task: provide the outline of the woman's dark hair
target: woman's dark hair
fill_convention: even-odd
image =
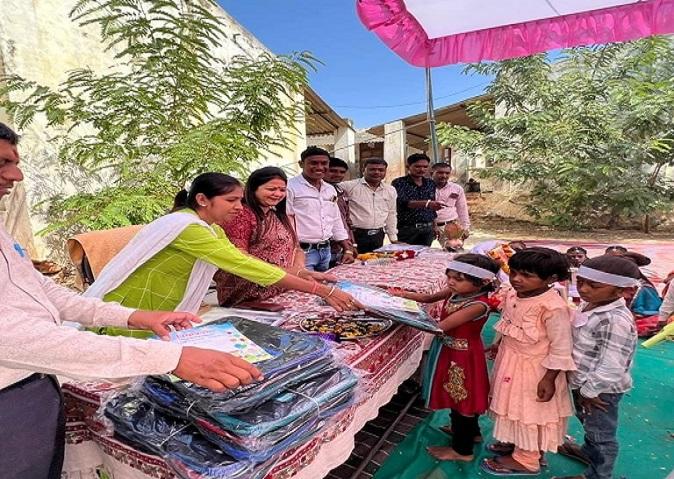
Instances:
[[[244,194],[244,203],[252,210],[256,217],[257,221],[257,225],[254,238],[257,243],[264,235],[267,226],[264,221],[265,214],[255,195],[256,191],[265,184],[274,179],[279,179],[283,181],[287,184],[287,176],[283,170],[277,167],[269,166],[258,169],[251,173],[246,183]],[[289,219],[286,212],[286,197],[271,210],[296,240],[294,228]]]
[[[605,250],[605,254],[608,254],[615,251],[616,252],[625,253],[628,251],[626,247],[619,245],[610,245],[612,246],[608,246]]]
[[[236,178],[222,173],[208,172],[197,176],[193,181],[189,191],[183,189],[175,196],[172,211],[177,211],[181,209],[188,208],[195,210],[199,208],[196,198],[197,194],[202,193],[209,199],[232,192],[238,187],[242,185]]]
[[[638,279],[642,279],[643,276],[638,266],[632,261],[623,257],[610,255],[604,255],[589,259],[582,265],[586,267],[607,273]]]
[[[532,247],[518,251],[512,256],[508,262],[509,268],[522,272],[533,273],[543,280],[552,277],[553,275],[557,277],[557,281],[563,281],[570,278],[569,270],[570,264],[566,255],[552,249],[543,247]]]
[[[470,253],[455,256],[452,261],[461,262],[493,272],[495,275],[499,272],[500,268],[499,264],[488,256]],[[474,277],[463,273],[461,273],[466,279],[476,286],[482,286],[481,292],[487,292],[492,291],[496,288],[494,282],[489,282],[487,285],[483,284],[483,279]],[[451,270],[448,268],[446,272],[447,273]]]

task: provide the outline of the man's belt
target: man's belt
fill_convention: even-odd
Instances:
[[[361,228],[353,228],[354,233],[355,232],[362,232],[369,236],[373,236],[384,232],[384,229],[382,228],[367,229]]]
[[[313,249],[321,249],[326,248],[330,246],[330,241],[328,240],[327,240],[315,243],[301,242],[299,244],[302,249],[306,251]]]
[[[457,221],[455,218],[454,220],[450,220],[442,222],[438,222],[434,224],[439,227],[444,226],[451,223],[457,223]]]
[[[429,228],[433,227],[434,223],[432,222],[424,222],[422,223],[416,223],[414,227],[418,229],[419,228]]]

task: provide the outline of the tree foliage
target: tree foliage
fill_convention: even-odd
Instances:
[[[51,197],[46,204],[50,225],[46,231],[68,232],[144,223],[165,212],[175,192],[196,175],[205,171],[219,171],[242,175],[262,152],[289,146],[297,132],[294,125],[304,114],[303,92],[307,82],[307,71],[317,63],[308,52],[279,57],[264,52],[254,58],[238,56],[227,63],[215,53],[229,34],[215,11],[215,0],[78,0],[71,13],[71,19],[83,26],[97,26],[105,49],[114,55],[114,64],[102,73],[83,68],[71,71],[59,86],[52,89],[18,76],[6,76],[0,82],[0,106],[8,111],[18,128],[23,128],[38,115],[45,115],[49,126],[61,132],[54,138],[60,161],[80,167],[89,179],[71,197]]]
[[[489,100],[479,101],[469,106],[469,113],[479,126],[479,130],[443,124],[438,131],[441,142],[473,155],[483,154],[490,166],[487,174],[522,184],[528,193],[528,209],[535,217],[560,227],[611,227],[628,218],[640,217],[670,205],[674,192],[673,185],[663,174],[663,167],[674,164],[674,45],[669,37],[656,37],[627,43],[565,50],[554,63],[545,55],[468,66],[466,71],[494,75],[495,79],[488,88]]]

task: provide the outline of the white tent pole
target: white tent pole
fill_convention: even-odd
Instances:
[[[436,132],[436,123],[435,119],[433,99],[432,82],[431,71],[430,67],[425,67],[427,102],[427,119],[429,123],[430,133],[430,138],[432,149],[432,159],[434,164],[440,161],[438,144]]]

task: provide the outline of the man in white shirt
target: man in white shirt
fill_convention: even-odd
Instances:
[[[260,372],[247,362],[225,353],[189,347],[162,341],[146,341],[122,337],[101,336],[64,326],[62,322],[73,321],[88,326],[106,325],[151,330],[163,338],[168,338],[169,328],[184,329],[200,318],[188,313],[138,311],[92,298],[86,298],[54,283],[35,270],[25,252],[0,224],[0,349],[0,475],[3,479],[60,478],[65,444],[65,424],[59,384],[53,375],[92,379],[99,378],[116,379],[173,372],[177,376],[216,391],[234,388],[261,378]],[[8,127],[0,122],[0,199],[10,193],[12,186],[24,178],[19,166],[18,136]]]
[[[439,242],[443,248],[454,251],[462,248],[465,239],[469,237],[470,227],[470,222],[466,198],[463,188],[456,183],[449,181],[452,171],[451,165],[447,163],[437,163],[432,166],[432,178],[436,185],[436,200],[447,206],[437,211],[435,222]]]
[[[343,250],[342,263],[352,263],[354,259],[354,251],[347,232],[344,226],[337,202],[337,192],[333,186],[324,181],[329,166],[330,156],[327,151],[317,147],[308,147],[301,155],[301,159],[299,163],[302,168],[302,173],[290,179],[288,183],[286,206],[288,216],[294,219],[298,240],[306,258],[306,266],[308,270],[322,272],[328,270],[331,256],[330,240],[339,242]]]
[[[340,183],[341,187],[349,198],[350,212],[350,217],[355,239],[359,253],[368,253],[383,246],[385,234],[389,236],[390,243],[397,243],[397,210],[396,206],[397,192],[393,186],[382,183],[386,175],[387,165],[386,161],[380,158],[369,158],[364,163],[362,178]]]

